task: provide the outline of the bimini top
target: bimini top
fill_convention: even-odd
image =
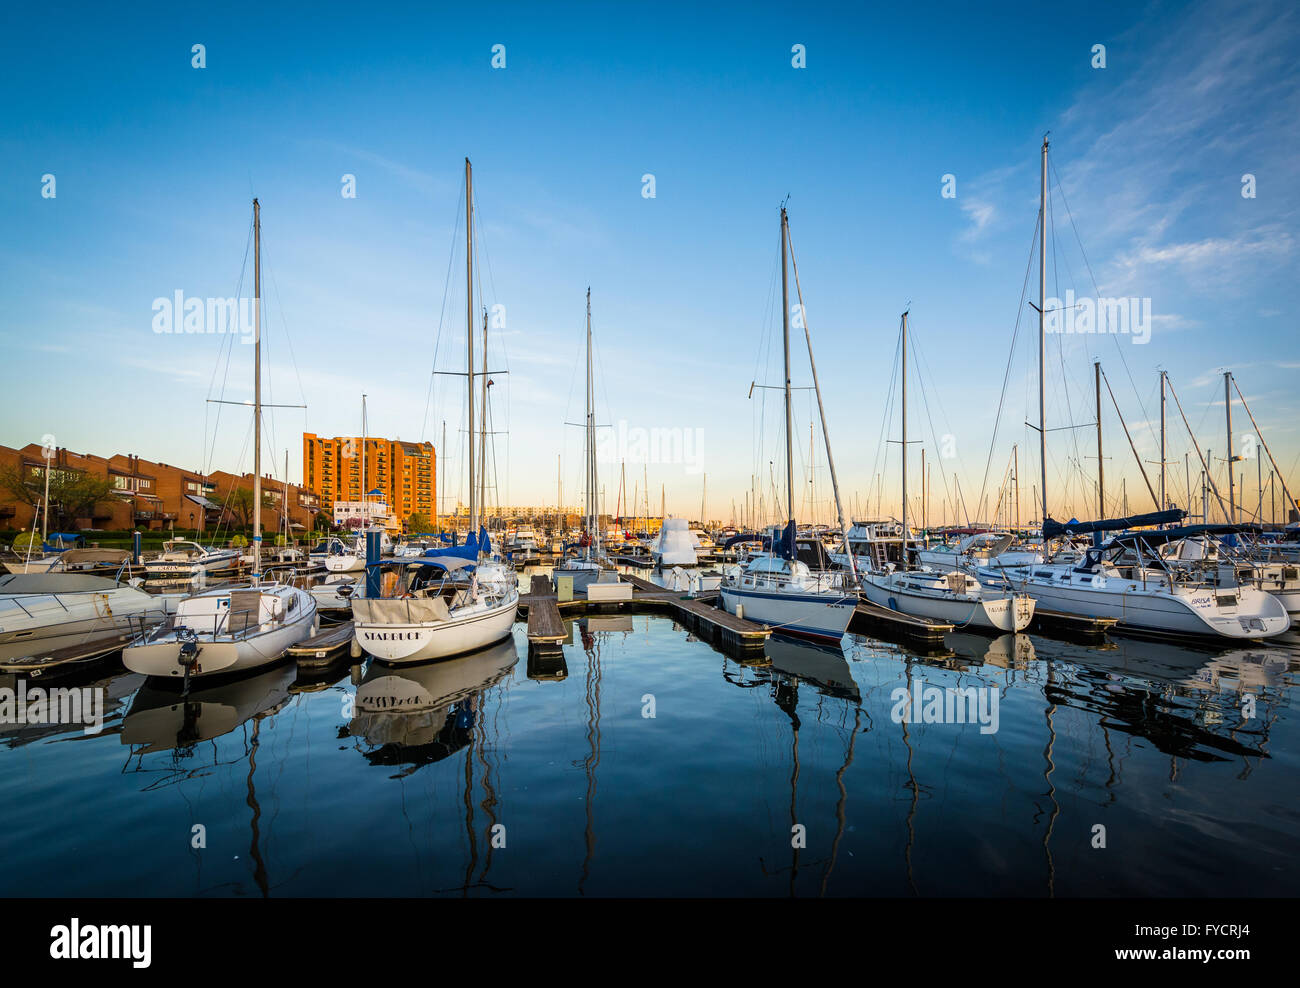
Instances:
[[[471,571],[476,568],[476,562],[460,556],[441,554],[436,556],[428,555],[413,557],[389,558],[367,563],[367,568],[392,568],[396,569],[416,567],[425,567],[441,569],[450,573],[464,570]]]

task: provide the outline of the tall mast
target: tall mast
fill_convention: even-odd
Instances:
[[[901,520],[903,544],[902,551],[903,569],[907,568],[908,518],[907,505],[908,484],[907,479],[907,447],[908,443],[907,426],[907,345],[908,314],[906,310],[902,316],[901,359],[901,381],[902,457],[902,497]]]
[[[811,342],[806,310],[804,309],[796,259],[794,255],[787,224],[785,234],[785,239],[789,246],[791,261],[805,334],[813,383],[818,402],[819,413],[828,460],[828,467],[842,535],[846,537],[848,530],[847,519],[840,494],[836,469],[824,409]],[[857,577],[855,560],[852,553],[847,553],[853,578]]]
[[[435,491],[435,509],[434,526],[435,530],[441,531],[439,520],[440,504],[445,502],[445,464],[438,461],[445,454],[446,444],[446,423],[444,419],[442,423],[441,448],[435,454],[435,461],[436,479],[440,485]]]
[[[254,211],[255,267],[255,331],[254,336],[255,352],[254,443],[254,450],[253,561],[252,584],[256,587],[260,580],[261,571],[260,558],[262,541],[261,524],[261,377],[260,356],[261,350],[260,327],[260,205],[256,197],[253,202]]]
[[[1228,475],[1228,522],[1233,525],[1236,521],[1236,510],[1234,490],[1232,411],[1230,388],[1231,384],[1231,371],[1226,371],[1224,377],[1227,441],[1227,455],[1226,459]]]
[[[1046,453],[1045,396],[1046,354],[1045,303],[1046,280],[1045,275],[1046,256],[1045,237],[1048,152],[1049,144],[1045,134],[1041,151],[1039,255],[1040,265],[1038,316],[1039,315],[1039,420],[1041,485],[1041,523],[1047,519],[1047,478]]]
[[[288,482],[289,454],[286,448],[285,455],[285,468],[282,498],[281,513],[284,523],[285,544],[287,545],[289,540],[288,491]]]
[[[1094,364],[1094,368],[1096,399],[1096,412],[1097,420],[1096,425],[1098,466],[1097,501],[1098,519],[1104,519],[1106,515],[1104,504],[1104,472],[1103,449],[1102,420],[1100,361],[1096,360]]]
[[[787,273],[787,211],[782,205],[780,214],[781,226],[782,302],[783,324],[784,376],[785,431],[787,476],[787,517],[789,521],[794,521],[793,488],[792,417],[790,356],[789,339],[789,303]]]
[[[1166,484],[1166,373],[1163,369],[1160,373],[1160,510],[1165,510],[1168,504]]]
[[[489,516],[486,489],[487,435],[490,429],[488,410],[488,385],[487,346],[488,314],[485,306],[483,312],[483,349],[481,365],[482,369],[480,383],[481,402],[479,464],[479,503],[485,519]]]
[[[473,245],[472,172],[470,160],[466,156],[465,163],[466,212],[467,328],[467,432],[468,466],[467,474],[469,503],[469,531],[477,541],[478,521],[478,505],[475,478],[475,451],[474,376],[474,351],[473,288]]]
[[[366,400],[367,395],[363,392],[362,399],[362,442],[361,475],[361,498],[363,506],[363,520],[365,527],[369,528],[369,507],[368,496],[366,447],[368,443],[368,430]]]
[[[587,561],[591,559],[593,543],[596,541],[598,524],[595,487],[596,481],[594,441],[595,437],[593,404],[592,349],[590,287],[588,286],[586,304],[586,435],[587,439],[586,488],[586,523],[588,536],[585,557]]]

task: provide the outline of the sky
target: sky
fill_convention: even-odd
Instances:
[[[1223,371],[1232,370],[1293,493],[1300,487],[1297,219],[1300,213],[1300,12],[1291,2],[1067,5],[564,5],[328,5],[280,11],[235,3],[195,13],[161,4],[5,9],[0,38],[7,107],[0,119],[0,339],[8,359],[0,444],[53,441],[82,453],[129,453],[197,469],[251,470],[250,410],[211,402],[251,400],[254,350],[228,334],[159,333],[157,299],[252,297],[251,199],[262,204],[264,402],[289,406],[267,410],[263,469],[299,480],[303,433],[358,435],[365,392],[370,435],[441,443],[447,504],[464,497],[464,378],[465,349],[464,158],[473,160],[478,311],[490,309],[492,504],[581,503],[585,293],[591,287],[600,478],[607,510],[645,500],[674,514],[731,521],[758,497],[769,520],[785,496],[778,210],[784,201],[845,512],[900,514],[899,316],[909,311],[908,419],[910,498],[919,499],[920,449],[927,450],[930,520],[987,519],[1016,457],[1025,518],[1039,493],[1037,284],[1040,143],[1050,131],[1047,296],[1149,299],[1149,333],[1047,336],[1048,509],[1054,517],[1096,515],[1093,360],[1100,360],[1131,440],[1103,385],[1106,509],[1154,507],[1137,463],[1158,470],[1159,370],[1165,370],[1226,494]],[[832,520],[831,483],[802,328],[791,332],[795,506],[801,520]],[[1168,410],[1169,495],[1181,506],[1200,491],[1198,460],[1171,398]],[[1245,503],[1256,508],[1257,451],[1239,402],[1232,423]]]

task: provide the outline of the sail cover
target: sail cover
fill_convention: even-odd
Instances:
[[[1043,522],[1043,537],[1047,539],[1069,535],[1122,530],[1146,526],[1178,523],[1187,515],[1183,509],[1175,509],[1117,518],[1088,522],[1079,522],[1075,518],[1064,524],[1049,518]]]

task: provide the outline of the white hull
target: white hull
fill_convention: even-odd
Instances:
[[[743,617],[789,634],[800,634],[839,640],[845,633],[856,609],[856,598],[848,594],[769,590],[756,591],[745,588],[724,585],[721,589],[721,598],[724,609],[735,616],[743,609]]]
[[[1038,580],[1028,580],[1008,573],[1009,583],[1034,597],[1042,608],[1088,617],[1116,618],[1120,626],[1142,630],[1199,636],[1210,635],[1236,639],[1258,639],[1282,633],[1290,626],[1290,619],[1281,602],[1253,588],[1237,588],[1231,593],[1208,588],[1178,593],[1142,589],[1139,584],[1128,590],[1092,590],[1073,584],[1059,588]],[[1002,580],[1001,574],[980,572],[980,580],[987,586],[999,586]],[[1236,597],[1237,604],[1218,604],[1217,598]]]
[[[354,624],[355,640],[365,652],[380,661],[395,664],[421,662],[450,657],[478,650],[501,640],[509,634],[517,613],[518,593],[513,590],[503,601],[492,605],[480,604],[457,609],[451,620],[432,623],[392,623]]]
[[[208,573],[237,566],[241,558],[237,552],[219,553],[197,559],[185,560],[155,560],[144,563],[146,575],[160,577],[168,577],[192,575],[202,572]]]
[[[280,660],[290,646],[315,634],[320,627],[316,603],[306,592],[296,591],[304,603],[292,619],[276,624],[268,630],[250,633],[245,636],[216,635],[199,633],[197,664],[190,674],[190,679],[220,673],[235,673],[264,666]],[[174,630],[152,641],[127,647],[123,652],[123,663],[129,670],[149,676],[181,679],[184,675],[184,666],[179,662],[181,645]]]
[[[177,597],[155,597],[130,587],[120,587],[103,592],[58,593],[21,595],[0,599],[0,662],[39,656],[59,649],[115,639],[127,632],[140,633],[162,622],[176,607]]]
[[[324,568],[331,573],[345,573],[356,572],[364,570],[366,564],[364,556],[346,555],[334,555],[324,557]]]
[[[885,578],[869,574],[863,576],[861,586],[863,595],[874,604],[917,617],[923,617],[953,624],[957,627],[973,627],[1002,632],[1016,632],[1024,630],[1032,620],[1034,609],[1033,598],[1008,596],[1000,598],[974,600],[942,597],[907,590],[890,585]]]

